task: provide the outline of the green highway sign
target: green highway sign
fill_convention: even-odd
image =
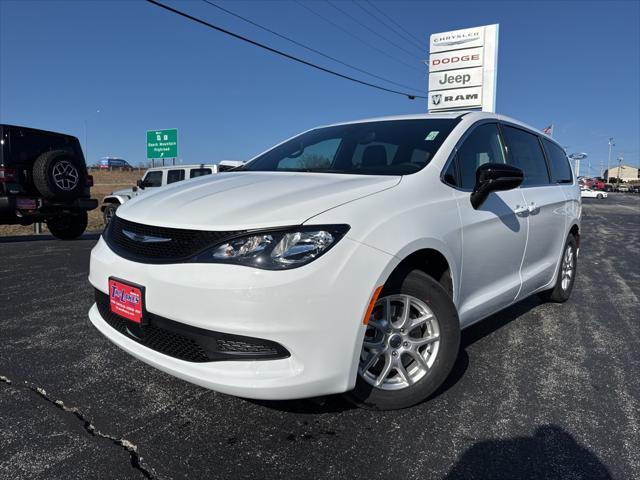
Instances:
[[[178,133],[177,129],[167,129],[165,130],[157,130],[147,131],[147,159],[170,158],[176,158],[178,155]]]

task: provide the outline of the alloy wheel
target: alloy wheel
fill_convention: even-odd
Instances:
[[[575,257],[573,249],[571,245],[567,245],[564,253],[563,258],[561,269],[561,288],[566,291],[570,286],[573,279],[575,268]]]
[[[374,387],[384,390],[397,390],[409,387],[423,378],[433,366],[438,353],[440,342],[440,328],[436,316],[423,300],[409,295],[400,294],[386,296],[377,300],[368,323],[360,359],[359,373],[364,380]]]
[[[54,165],[52,173],[54,181],[57,187],[64,191],[71,191],[75,189],[78,183],[80,175],[76,167],[70,161],[63,160]]]

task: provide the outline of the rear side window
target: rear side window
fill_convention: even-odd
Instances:
[[[158,187],[162,186],[162,171],[155,171],[151,172],[148,172],[146,176],[144,181],[147,187]]]
[[[191,169],[190,172],[190,178],[194,178],[202,176],[211,174],[212,172],[210,168],[198,168],[196,169]]]
[[[179,169],[175,170],[169,170],[168,173],[167,180],[167,184],[169,184],[184,180],[185,178],[185,171],[182,169]]]
[[[545,148],[550,165],[551,173],[551,179],[552,183],[560,184],[567,183],[572,183],[572,171],[567,157],[564,151],[560,147],[544,138],[543,140],[544,148]]]
[[[518,128],[507,126],[502,126],[508,153],[509,163],[518,167],[523,170],[524,175],[523,186],[532,186],[549,184],[549,177],[543,152],[537,135],[532,134]]]
[[[476,171],[479,166],[488,163],[506,163],[503,147],[498,129],[496,124],[484,124],[475,128],[465,140],[459,149],[457,154],[457,158],[453,163],[457,163],[457,170],[455,166],[449,168],[445,174],[445,179],[452,179],[457,177],[457,181],[454,185],[464,189],[472,189],[475,185],[476,175]]]

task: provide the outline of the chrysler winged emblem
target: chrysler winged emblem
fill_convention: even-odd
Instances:
[[[142,243],[159,243],[168,242],[172,240],[171,238],[166,238],[153,236],[145,235],[140,234],[123,229],[122,232],[125,236],[134,241]]]
[[[431,96],[433,105],[437,105],[440,104],[442,97],[442,95],[440,94],[435,94]]]

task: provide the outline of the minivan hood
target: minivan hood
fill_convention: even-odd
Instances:
[[[135,198],[118,209],[117,216],[138,223],[176,228],[206,230],[240,230],[301,224],[310,218],[332,208],[395,186],[400,182],[401,176],[379,176],[297,172],[227,172],[217,175],[205,176],[175,184]]]

